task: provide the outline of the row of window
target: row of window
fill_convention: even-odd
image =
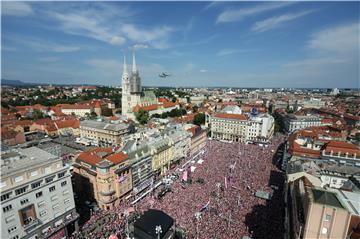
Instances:
[[[15,190],[15,195],[19,195],[24,193],[27,191],[28,187],[28,185],[23,187],[22,187]],[[10,198],[12,194],[12,192],[8,192],[8,193],[1,195],[1,201],[4,201]],[[36,182],[31,184],[31,189],[35,189],[41,186],[42,182],[42,180]],[[48,183],[53,182],[55,176],[50,176],[52,177],[45,178],[45,182]],[[65,176],[66,172],[62,172],[57,174],[58,178],[61,178]],[[62,186],[63,186],[67,185],[65,180],[62,184]],[[63,184],[65,182],[65,184],[63,185]]]
[[[10,204],[4,207],[3,208],[3,212],[7,212],[11,210],[12,210],[12,205]],[[42,197],[44,192],[40,191],[35,194],[36,198]],[[21,205],[23,205],[29,202],[29,200],[27,199],[23,199],[20,201]],[[49,188],[49,192],[54,192],[56,188],[55,186],[52,186]],[[61,181],[61,186],[63,187],[67,185],[67,181],[63,181],[62,183]],[[3,196],[5,196],[4,194]]]

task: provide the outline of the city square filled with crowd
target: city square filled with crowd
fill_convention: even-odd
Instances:
[[[240,238],[247,236],[254,238],[280,238],[283,234],[283,184],[284,178],[282,173],[273,163],[273,157],[278,147],[284,140],[284,135],[276,135],[269,144],[260,146],[235,142],[224,142],[212,140],[208,140],[204,153],[193,159],[189,158],[184,160],[178,167],[168,172],[168,174],[177,174],[179,178],[168,186],[172,189],[159,199],[158,194],[164,187],[158,188],[132,206],[129,201],[113,211],[102,211],[95,213],[87,223],[83,225],[80,233],[72,237],[76,238],[107,238],[111,235],[115,235],[119,238],[125,238],[125,220],[124,211],[133,206],[135,210],[134,214],[140,214],[150,208],[162,210],[174,219],[176,227],[184,230],[187,238],[212,239]],[[256,191],[268,192],[272,196],[269,201],[255,196]]]

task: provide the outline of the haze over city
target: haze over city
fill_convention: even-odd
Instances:
[[[196,86],[211,87],[216,86],[239,87],[322,87],[355,88],[359,86],[359,2],[131,2],[2,2],[2,79],[17,80],[36,83],[120,85],[123,56],[124,52],[130,59],[132,49],[136,49],[138,65],[145,86]],[[168,72],[172,75],[163,80],[157,77],[160,72]]]

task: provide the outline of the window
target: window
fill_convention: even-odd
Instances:
[[[42,207],[45,206],[45,201],[42,201],[37,204],[40,209]]]
[[[46,215],[47,215],[47,210],[43,210],[45,211],[41,211],[39,214],[41,218],[42,217]]]
[[[1,181],[0,188],[2,188],[7,186],[7,184],[4,180],[2,183]]]
[[[4,201],[10,198],[11,194],[11,192],[1,195],[1,201]]]
[[[61,178],[65,176],[65,172],[60,173],[58,174],[58,178]]]
[[[66,204],[70,203],[70,199],[65,199],[64,202],[64,204]]]
[[[23,193],[27,191],[26,190],[27,186],[20,188],[15,190],[15,194],[18,195]]]
[[[5,219],[6,224],[7,223],[11,222],[15,220],[15,216],[13,215],[10,216],[6,218]]]
[[[51,173],[51,166],[46,167],[44,170],[46,175],[47,174]]]
[[[8,229],[8,233],[11,233],[17,229],[17,226],[13,226]]]
[[[3,208],[3,212],[7,212],[11,210],[12,209],[12,205],[8,205],[4,207]]]
[[[51,200],[54,201],[58,199],[58,197],[59,196],[55,195],[51,197]]]
[[[17,176],[19,177],[15,177],[15,179],[14,179],[16,183],[21,182],[23,180],[23,176]]]
[[[55,210],[58,208],[59,208],[59,204],[55,204],[52,208]]]
[[[19,239],[19,236],[17,235],[11,238],[12,239]]]
[[[61,186],[65,186],[67,183],[67,181],[63,181],[62,183],[61,181]]]
[[[29,202],[30,201],[26,198],[27,199],[24,199],[20,201],[21,205],[25,204]]]
[[[53,186],[49,188],[49,192],[51,192],[55,191],[55,186]]]
[[[43,195],[42,191],[36,193],[36,198],[38,198],[42,196]]]
[[[37,182],[36,182],[32,184],[31,185],[32,189],[33,189],[37,188],[41,186],[41,181]]]
[[[328,214],[326,214],[325,219],[325,221],[330,221],[332,218],[332,216]]]
[[[45,179],[45,182],[48,183],[52,182],[54,178],[54,176],[50,177],[49,177]]]
[[[31,177],[34,177],[38,175],[38,171],[35,171],[31,172]]]

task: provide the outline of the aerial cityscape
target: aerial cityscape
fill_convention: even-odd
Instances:
[[[31,238],[108,239],[305,239],[309,238],[360,239],[360,19],[360,2],[323,2],[267,1],[162,2],[142,1],[133,2],[67,1],[1,1],[1,37],[1,239]]]

